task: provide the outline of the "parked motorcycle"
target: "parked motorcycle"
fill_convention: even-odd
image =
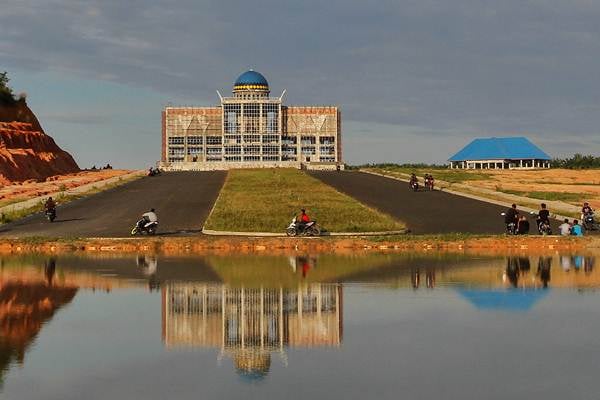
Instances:
[[[143,218],[137,222],[131,231],[131,235],[133,236],[138,234],[142,234],[146,233],[148,235],[154,235],[156,232],[158,226],[158,222],[149,222],[147,219]]]
[[[286,230],[286,234],[291,237],[298,236],[320,236],[321,232],[320,227],[316,223],[316,221],[311,221],[305,224],[300,224],[296,221],[296,217],[294,217],[289,225]]]
[[[594,213],[589,213],[585,215],[584,214],[583,223],[583,227],[584,227],[586,231],[600,230],[600,223],[599,223],[595,220],[595,216]]]

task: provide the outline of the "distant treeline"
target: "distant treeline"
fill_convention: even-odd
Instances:
[[[415,163],[405,163],[401,164],[395,163],[369,163],[371,164],[353,165],[346,165],[346,169],[351,169],[371,168],[394,169],[392,168],[413,169],[447,169],[449,165],[437,164]]]
[[[551,167],[555,168],[578,169],[587,169],[600,168],[600,157],[596,157],[592,155],[575,154],[574,156],[567,158],[556,158],[551,161]]]

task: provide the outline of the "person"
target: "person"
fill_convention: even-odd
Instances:
[[[581,227],[578,222],[578,220],[574,220],[573,224],[571,228],[571,235],[576,236],[583,236],[583,232]]]
[[[297,220],[299,230],[302,231],[305,229],[307,223],[311,221],[309,216],[306,214],[306,210],[305,209],[301,209],[301,214],[297,217],[296,222]]]
[[[538,227],[541,222],[543,222],[550,223],[549,219],[550,213],[545,203],[541,203],[541,208],[538,213],[538,217],[536,222],[538,223]]]
[[[564,223],[559,226],[559,229],[561,236],[569,236],[571,233],[571,226],[568,219],[564,219]]]
[[[517,228],[517,233],[520,235],[524,235],[529,233],[530,226],[529,222],[525,216],[521,216],[518,221]]]
[[[519,212],[518,212],[516,204],[512,204],[511,208],[508,209],[505,213],[505,223],[507,226],[507,230],[508,228],[509,224],[517,224],[519,217]]]
[[[416,183],[418,186],[418,179],[415,173],[412,173],[411,176],[409,183],[409,187],[412,189],[414,189]]]
[[[56,208],[56,204],[51,196],[46,201],[44,205],[44,207],[46,211],[53,210]]]
[[[594,212],[588,202],[584,202],[581,212],[581,219],[583,220],[585,216],[586,215]]]
[[[151,208],[150,211],[147,212],[142,215],[143,220],[147,223],[144,226],[144,227],[151,223],[156,222],[158,222],[158,218],[154,208]]]

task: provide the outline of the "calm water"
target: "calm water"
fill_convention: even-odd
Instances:
[[[40,257],[32,255],[0,260],[0,398],[5,399],[288,399],[522,399],[599,399],[600,331],[600,266],[593,255],[554,255],[547,257],[467,257],[435,255],[427,257],[388,256],[225,257],[177,258],[144,256],[121,258]]]

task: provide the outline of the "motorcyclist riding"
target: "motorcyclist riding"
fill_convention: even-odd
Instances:
[[[44,205],[45,212],[46,211],[48,211],[55,210],[56,206],[56,204],[52,198],[53,197],[49,197],[46,201]]]
[[[538,216],[536,220],[537,226],[539,231],[542,232],[542,224],[548,225],[549,226],[550,225],[550,221],[549,219],[550,213],[545,203],[541,203],[541,208],[538,213]]]
[[[418,179],[415,173],[412,173],[411,176],[409,183],[409,187],[415,190],[418,184]]]
[[[505,223],[507,226],[507,230],[510,231],[515,231],[519,218],[519,212],[518,212],[516,204],[512,204],[511,208],[508,209],[505,213]],[[513,224],[512,226],[510,225]]]
[[[581,212],[581,219],[584,220],[585,220],[585,216],[589,214],[593,214],[594,212],[594,211],[591,207],[588,202],[584,202]]]
[[[158,218],[154,208],[152,208],[147,212],[142,215],[142,219],[138,222],[138,228],[142,230],[148,227],[152,224],[154,223],[158,223]]]
[[[306,210],[305,209],[301,209],[301,213],[297,218],[298,227],[301,232],[305,230],[306,226],[306,224],[310,222],[310,217],[306,214]]]

